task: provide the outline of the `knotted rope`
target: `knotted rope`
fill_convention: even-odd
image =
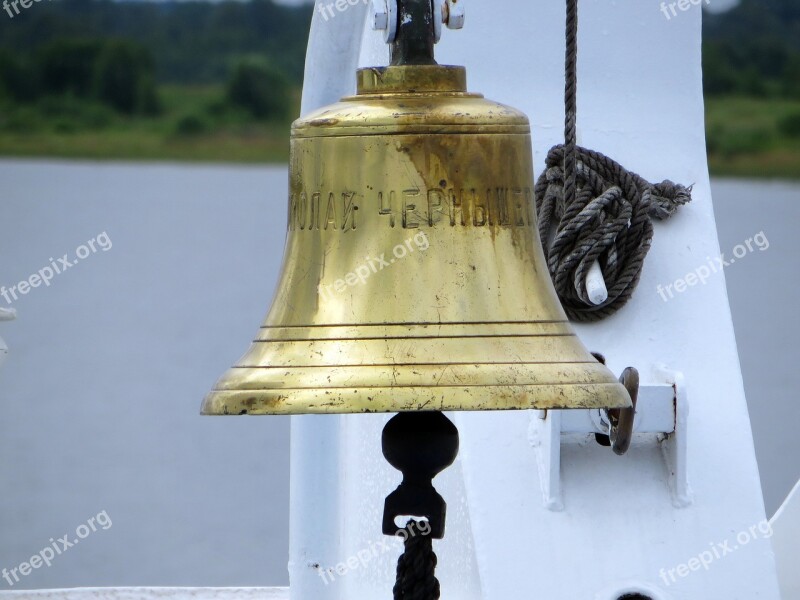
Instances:
[[[404,545],[404,552],[398,559],[396,584],[393,589],[393,600],[438,600],[440,596],[440,585],[438,580],[435,576],[435,570],[437,563],[437,558],[432,547],[432,538],[428,535],[421,535],[418,521],[410,520],[405,528],[406,534]]]
[[[691,188],[667,180],[655,186],[601,153],[577,147],[577,66],[578,44],[578,0],[567,0],[565,118],[565,144],[553,147],[546,158],[546,169],[537,182],[535,192],[539,232],[550,274],[562,304],[570,319],[578,321],[595,321],[611,315],[627,303],[638,283],[644,260],[650,248],[653,232],[652,219],[667,219],[682,205],[691,200]],[[585,280],[594,261],[599,262],[608,291],[608,299],[600,305],[593,304],[588,296]]]

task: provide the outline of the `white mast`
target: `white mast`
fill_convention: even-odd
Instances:
[[[652,599],[722,597],[779,599],[779,594],[723,274],[664,300],[656,288],[673,283],[719,255],[705,153],[700,49],[701,17],[699,6],[668,20],[657,4],[623,0],[613,3],[584,2],[581,8],[580,111],[581,144],[601,151],[649,179],[694,182],[694,201],[667,223],[659,224],[639,288],[630,305],[600,324],[576,327],[588,347],[605,354],[613,371],[636,365],[642,374],[643,394],[653,399],[639,414],[639,431],[664,431],[641,436],[623,459],[596,445],[586,433],[603,425],[594,416],[572,417],[558,426],[534,412],[456,414],[462,442],[459,460],[434,482],[450,507],[445,539],[435,544],[444,598],[529,598],[613,600],[636,592]],[[399,547],[359,560],[381,540],[379,525],[384,496],[396,487],[398,476],[381,458],[380,436],[388,415],[352,415],[336,417],[292,417],[291,596],[293,600],[325,600],[385,597],[390,593]],[[511,0],[503,3],[469,3],[465,33],[445,34],[436,54],[440,63],[466,65],[471,89],[526,111],[532,121],[538,174],[548,148],[561,141],[563,114],[564,3]],[[325,19],[321,9],[315,13],[307,64],[304,113],[353,92],[352,70],[357,52],[359,66],[387,64],[388,50],[380,33],[362,30],[369,8],[359,1]]]

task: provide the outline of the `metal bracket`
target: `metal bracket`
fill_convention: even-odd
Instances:
[[[692,504],[692,498],[687,476],[687,441],[688,405],[682,373],[658,367],[656,377],[660,382],[640,387],[633,428],[633,434],[656,434],[666,466],[666,475],[674,506],[680,508]],[[548,510],[559,511],[564,508],[561,486],[561,454],[562,434],[611,434],[611,426],[606,410],[548,410],[534,412],[529,430],[531,443],[535,448],[544,505]]]
[[[614,453],[620,456],[624,455],[629,448],[632,439],[634,422],[637,404],[639,387],[639,373],[634,367],[627,367],[620,378],[629,395],[632,403],[631,408],[623,409],[609,409],[605,411],[609,432],[607,438]]]
[[[372,29],[384,32],[384,41],[390,44],[395,41],[397,32],[397,0],[372,0]]]
[[[670,435],[666,433],[660,441],[660,447],[666,464],[668,468],[669,482],[674,507],[681,508],[691,505],[693,501],[692,493],[687,474],[688,468],[687,438],[689,407],[687,391],[683,373],[671,370],[664,365],[658,365],[657,370],[657,375],[674,389],[674,432]]]
[[[442,12],[443,20],[448,29],[455,30],[462,29],[465,21],[465,0],[444,0],[444,3],[439,0],[435,0],[433,2],[440,1],[442,5]]]
[[[434,30],[434,40],[436,44],[441,40],[443,27],[453,30],[463,29],[465,18],[464,0],[431,0]],[[391,44],[396,40],[398,25],[398,7],[397,0],[372,0],[371,15],[371,25],[373,30],[384,31],[384,41]]]

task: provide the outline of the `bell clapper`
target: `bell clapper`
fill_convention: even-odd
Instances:
[[[459,443],[458,432],[454,424],[441,412],[404,412],[396,415],[386,425],[382,434],[382,450],[385,458],[392,466],[403,473],[403,480],[396,490],[387,497],[383,517],[383,534],[397,536],[406,524],[399,525],[394,521],[401,516],[410,516],[425,519],[430,527],[430,537],[440,539],[444,536],[446,503],[433,486],[432,481],[435,476],[453,463],[457,455]]]
[[[385,458],[391,465],[403,473],[403,479],[398,488],[386,498],[383,517],[383,531],[384,535],[404,537],[405,549],[398,562],[395,597],[418,597],[433,600],[439,597],[439,584],[434,575],[436,561],[431,539],[441,539],[444,535],[446,511],[446,503],[431,483],[435,476],[453,463],[458,453],[459,439],[455,425],[441,412],[407,412],[397,414],[386,425],[382,434],[382,450]],[[397,519],[404,521],[398,525]]]

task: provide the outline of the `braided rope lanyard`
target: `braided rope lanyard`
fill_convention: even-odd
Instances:
[[[644,260],[650,248],[653,234],[652,219],[663,220],[669,218],[678,208],[691,200],[691,188],[666,180],[659,184],[652,184],[601,153],[577,146],[577,69],[578,47],[578,0],[567,0],[565,80],[565,143],[551,148],[546,159],[546,169],[537,182],[535,192],[539,232],[551,278],[569,319],[586,322],[600,320],[618,311],[631,298],[640,278]],[[595,262],[600,265],[608,293],[607,298],[598,304],[592,301],[587,290],[587,276]]]

